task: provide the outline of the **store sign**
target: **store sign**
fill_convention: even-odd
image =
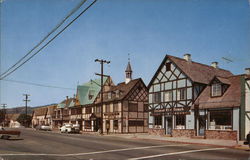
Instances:
[[[154,112],[150,114],[155,116],[158,115],[172,115],[187,114],[191,114],[190,111],[190,107],[180,107],[176,108],[166,108],[166,110],[154,110]]]

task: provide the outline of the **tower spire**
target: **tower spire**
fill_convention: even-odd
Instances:
[[[130,82],[132,79],[132,71],[133,73],[132,68],[130,62],[130,54],[128,54],[128,62],[125,72],[126,77],[125,78],[125,82],[126,84]]]

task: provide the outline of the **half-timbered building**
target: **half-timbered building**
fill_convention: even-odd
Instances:
[[[148,95],[147,88],[142,80],[143,79],[132,79],[132,70],[131,66],[129,62],[125,71],[126,77],[124,82],[114,86],[114,84],[109,76],[107,83],[104,84],[103,93],[103,116],[101,116],[101,98],[99,93],[95,100],[93,104],[84,107],[84,114],[85,126],[84,131],[98,131],[103,124],[103,132],[107,134],[107,129],[109,129],[109,133],[130,133],[147,132],[148,126],[148,113],[147,109],[148,99]]]
[[[234,134],[238,132],[239,116],[239,108],[241,104],[241,85],[239,76],[235,76],[229,71],[219,68],[217,62],[213,62],[211,66],[198,63],[191,60],[191,54],[186,54],[183,59],[174,56],[166,55],[148,86],[149,90],[149,132],[153,134],[165,134],[173,136],[183,136],[187,137],[202,136],[206,137],[209,133],[208,131],[214,130],[217,132],[209,132],[215,135],[220,133],[219,130],[230,131],[223,133],[229,135],[226,137],[221,137],[227,139],[234,139],[238,136]]]

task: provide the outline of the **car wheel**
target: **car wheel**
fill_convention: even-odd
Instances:
[[[65,130],[65,133],[68,133],[68,130]]]
[[[5,140],[7,140],[11,137],[7,135],[2,135],[2,137],[1,138]]]

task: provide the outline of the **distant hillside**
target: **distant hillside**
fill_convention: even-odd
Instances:
[[[18,114],[16,113],[20,114],[25,113],[25,106],[20,106],[22,107],[8,108],[6,109],[6,113],[9,114]],[[28,114],[32,114],[33,110],[37,108],[43,107],[51,105],[55,105],[54,104],[50,104],[48,105],[33,107],[27,107],[27,112]]]
[[[25,113],[25,107],[18,107],[14,108],[7,108],[6,111],[7,114],[12,114],[21,113]],[[28,114],[32,114],[34,107],[27,107],[27,112]]]

